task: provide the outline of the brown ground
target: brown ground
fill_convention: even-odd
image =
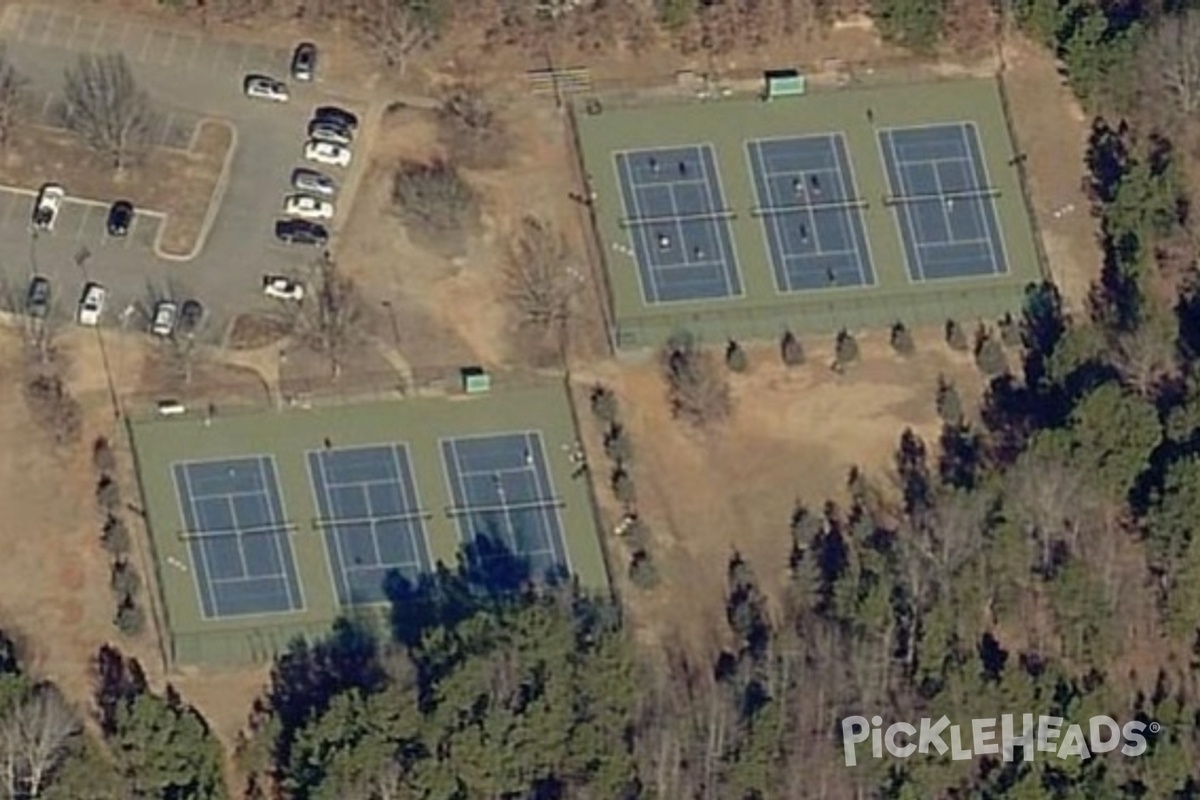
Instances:
[[[185,255],[194,247],[233,137],[228,125],[216,121],[205,121],[199,128],[189,151],[161,148],[152,149],[140,162],[116,173],[72,134],[59,130],[28,126],[16,126],[0,160],[0,183],[34,191],[58,175],[71,175],[70,184],[65,186],[69,196],[108,203],[120,198],[130,200],[136,207],[166,214],[168,218],[162,240],[163,249],[172,254]]]
[[[1090,122],[1061,79],[1054,58],[1043,50],[1019,38],[1013,38],[1005,49],[1009,68],[1006,78],[1019,146],[1028,157],[1027,170],[1035,215],[1040,226],[1052,273],[1069,310],[1078,314],[1084,310],[1089,287],[1099,276],[1102,260],[1096,223],[1090,212],[1090,203],[1083,189],[1086,178],[1085,156]]]
[[[865,470],[878,487],[889,490],[892,461],[900,434],[909,426],[934,445],[940,426],[932,402],[939,373],[954,381],[968,404],[980,395],[981,379],[969,356],[950,351],[938,330],[917,331],[918,354],[907,360],[895,355],[882,332],[859,340],[863,360],[840,377],[827,368],[833,357],[832,339],[805,339],[807,364],[789,370],[780,365],[774,345],[751,349],[751,370],[730,377],[736,411],[727,426],[702,436],[670,417],[663,382],[653,361],[637,365],[606,364],[579,376],[581,404],[586,408],[586,391],[596,379],[616,390],[632,437],[639,512],[652,531],[652,549],[663,577],[663,586],[647,594],[629,585],[624,575],[628,558],[625,546],[611,539],[608,543],[616,575],[641,635],[652,642],[680,642],[708,650],[722,615],[726,565],[735,549],[752,564],[765,588],[776,597],[784,577],[789,549],[789,518],[797,500],[817,509],[828,499],[846,500],[846,478],[853,465]],[[605,460],[595,419],[584,413],[584,437],[609,531],[619,512],[605,483]]]

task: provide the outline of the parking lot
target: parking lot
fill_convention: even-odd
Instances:
[[[29,78],[40,122],[54,127],[60,124],[59,100],[64,72],[82,53],[124,52],[141,87],[148,92],[163,117],[154,142],[163,147],[187,148],[198,122],[205,117],[225,118],[237,128],[237,143],[220,207],[201,252],[188,262],[157,258],[153,245],[162,218],[153,210],[139,214],[127,238],[113,239],[105,234],[107,207],[115,198],[72,198],[64,206],[53,232],[34,235],[30,227],[33,193],[0,189],[0,276],[7,287],[23,287],[33,273],[46,274],[55,285],[57,314],[71,314],[85,278],[100,281],[110,290],[105,322],[141,325],[141,315],[122,312],[155,297],[197,298],[209,309],[214,331],[235,314],[264,304],[260,277],[267,272],[293,272],[310,264],[317,252],[309,248],[284,246],[273,239],[273,227],[280,214],[291,171],[301,164],[306,122],[315,106],[338,104],[362,115],[364,103],[329,92],[320,79],[310,86],[289,82],[293,98],[288,104],[248,100],[241,89],[245,74],[264,74],[287,79],[290,50],[211,38],[98,15],[92,16],[30,5],[7,7],[0,17],[0,36],[14,65]],[[45,179],[63,184],[71,198],[71,175],[54,174]],[[345,170],[328,169],[339,183],[346,184]],[[356,167],[367,160],[356,153]]]

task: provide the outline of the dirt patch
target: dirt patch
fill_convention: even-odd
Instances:
[[[735,410],[726,427],[703,436],[670,418],[664,385],[655,364],[621,365],[606,363],[579,380],[581,397],[596,378],[615,389],[632,438],[639,511],[651,529],[651,545],[664,583],[649,594],[631,586],[625,578],[628,555],[619,541],[609,540],[615,570],[641,636],[656,643],[676,640],[706,650],[713,645],[713,620],[721,620],[727,561],[735,549],[748,559],[771,594],[777,599],[785,578],[789,517],[798,499],[817,509],[828,499],[845,501],[848,471],[857,465],[882,489],[891,490],[893,458],[900,434],[910,426],[934,447],[940,428],[933,404],[939,374],[955,382],[967,403],[981,393],[981,379],[969,356],[951,351],[943,342],[940,330],[916,330],[917,353],[907,360],[893,353],[884,332],[859,339],[863,359],[840,377],[826,367],[833,359],[832,341],[806,340],[807,364],[789,370],[781,366],[775,346],[751,347],[749,372],[730,376]],[[620,513],[601,469],[593,475],[606,517],[604,528],[611,531]],[[606,464],[594,417],[583,414],[584,438],[592,465]]]
[[[234,350],[254,350],[279,342],[289,334],[289,323],[280,316],[265,314],[242,314],[235,319],[227,339],[227,345]]]
[[[233,142],[233,133],[227,124],[215,121],[204,121],[198,129],[191,149],[187,151],[161,148],[151,149],[140,162],[116,173],[72,134],[61,130],[32,126],[16,126],[0,160],[0,183],[36,192],[44,183],[58,180],[60,176],[70,176],[70,184],[64,184],[69,196],[106,203],[125,198],[137,207],[168,215],[161,236],[161,248],[170,254],[185,255],[194,247],[227,154]]]
[[[1095,219],[1090,215],[1090,202],[1084,189],[1087,178],[1085,159],[1090,122],[1060,76],[1053,56],[1041,48],[1016,37],[1006,44],[1007,71],[1005,77],[1019,146],[1025,154],[1030,193],[1053,277],[1069,310],[1078,313],[1083,311],[1091,284],[1098,278],[1103,261]]]

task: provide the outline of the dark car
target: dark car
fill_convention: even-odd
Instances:
[[[205,314],[204,306],[197,300],[188,298],[180,307],[176,329],[178,334],[184,336],[191,336],[195,334],[202,324]]]
[[[310,42],[305,42],[298,45],[294,51],[291,66],[291,74],[294,80],[308,82],[314,80],[317,63],[317,46]]]
[[[322,225],[306,220],[277,220],[275,227],[275,237],[284,243],[318,246],[324,246],[328,241],[329,237],[328,230]]]
[[[44,318],[48,315],[51,292],[51,285],[47,277],[37,276],[31,280],[27,291],[25,307],[27,315],[39,319]]]
[[[122,200],[114,203],[110,208],[107,219],[107,229],[109,236],[120,237],[127,235],[134,217],[134,207],[130,202]]]
[[[335,106],[323,106],[316,109],[313,116],[313,123],[335,125],[352,133],[356,130],[359,124],[358,118],[355,114]]]

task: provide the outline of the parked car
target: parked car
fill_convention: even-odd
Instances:
[[[299,281],[282,275],[264,275],[263,280],[263,289],[266,296],[276,299],[292,301],[301,301],[304,296],[304,287]]]
[[[322,106],[314,110],[313,120],[317,121],[334,124],[352,132],[357,130],[359,122],[355,114],[335,106]]]
[[[305,159],[318,163],[345,168],[349,166],[352,155],[349,148],[329,142],[313,140],[309,140],[306,144],[304,152]]]
[[[77,320],[80,325],[93,327],[98,325],[103,312],[107,296],[106,288],[97,283],[91,282],[86,285],[78,307]]]
[[[300,219],[278,220],[275,226],[275,235],[278,240],[285,243],[315,246],[325,246],[330,238],[327,229],[318,223]]]
[[[284,213],[296,217],[313,220],[323,220],[332,218],[334,211],[333,204],[314,196],[305,194],[293,194],[285,198],[284,207]]]
[[[310,123],[308,127],[309,137],[313,140],[321,142],[328,142],[346,147],[352,143],[353,137],[351,132],[342,126],[317,120]]]
[[[65,190],[60,184],[48,183],[42,186],[37,196],[32,214],[32,224],[36,229],[47,232],[52,231],[65,197]]]
[[[244,91],[247,97],[277,102],[286,102],[291,98],[286,84],[281,81],[266,76],[252,75],[246,78],[244,84]]]
[[[51,285],[49,280],[42,276],[35,276],[29,284],[26,295],[25,308],[27,314],[36,319],[41,319],[48,316],[51,296]]]
[[[291,64],[291,74],[294,80],[309,82],[314,80],[317,66],[317,46],[310,42],[305,42],[298,45],[294,51]]]
[[[121,237],[126,236],[131,226],[134,216],[134,208],[131,202],[118,200],[110,208],[106,224],[108,235],[115,237]]]
[[[176,329],[178,334],[185,336],[193,336],[199,329],[203,322],[205,314],[204,306],[196,299],[188,299],[180,307]]]
[[[304,168],[299,168],[293,171],[291,178],[291,186],[298,191],[315,195],[332,198],[337,194],[337,183],[330,177],[318,171]]]
[[[164,338],[173,335],[176,326],[178,315],[178,306],[174,301],[164,300],[156,304],[150,330],[153,335]]]

